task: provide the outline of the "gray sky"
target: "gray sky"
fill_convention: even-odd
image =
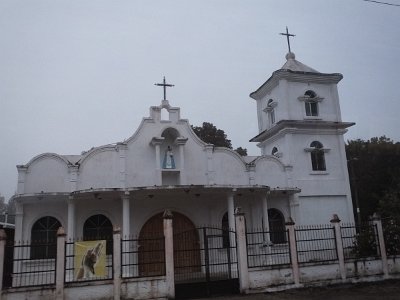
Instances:
[[[93,147],[124,140],[133,134],[143,117],[148,117],[150,105],[159,105],[163,91],[153,85],[165,75],[168,82],[176,85],[167,92],[171,105],[181,107],[181,116],[196,126],[207,120],[225,131],[235,147],[247,147],[251,156],[259,154],[257,147],[247,141],[258,133],[255,101],[247,96],[262,84],[272,73],[284,64],[287,47],[285,38],[279,35],[288,26],[290,31],[296,35],[291,44],[298,60],[321,72],[344,74],[344,79],[338,84],[343,120],[357,122],[345,136],[346,140],[386,135],[396,141],[400,140],[399,122],[396,117],[400,109],[399,83],[400,25],[400,7],[379,5],[359,0],[269,0],[125,1],[79,0],[74,1],[36,0],[1,0],[0,8],[0,192],[8,199],[16,190],[17,176],[16,165],[26,163],[33,157],[41,153],[78,154]],[[399,4],[399,0],[390,1]]]

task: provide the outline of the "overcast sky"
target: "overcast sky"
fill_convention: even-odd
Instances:
[[[175,87],[169,89],[167,95],[171,105],[181,107],[181,116],[196,126],[207,120],[225,131],[235,147],[247,147],[251,156],[259,154],[258,148],[247,141],[258,133],[255,101],[248,96],[285,63],[286,39],[278,34],[287,27],[296,36],[291,43],[296,59],[321,72],[344,74],[344,79],[338,84],[343,120],[357,122],[345,136],[345,140],[386,135],[396,141],[400,140],[398,115],[400,110],[399,81],[400,29],[400,7],[380,5],[360,0],[274,0],[260,0],[132,1],[70,0],[66,1],[46,0],[1,0],[0,5],[0,191],[7,199],[16,191],[17,177],[16,164],[25,164],[33,157],[44,152],[54,152],[60,154],[78,154],[92,147],[122,141],[132,135],[144,117],[148,117],[150,105],[160,105],[163,90],[153,85],[165,76]],[[393,3],[400,4],[400,0],[389,0]]]

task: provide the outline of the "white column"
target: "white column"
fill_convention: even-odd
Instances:
[[[163,227],[165,240],[165,263],[166,273],[167,295],[167,299],[174,299],[175,297],[174,269],[174,261],[173,238],[173,217],[170,211],[164,211]]]
[[[67,231],[67,240],[73,240],[75,235],[75,204],[73,196],[69,196],[68,201],[68,212]]]
[[[0,298],[1,300],[2,288],[3,280],[4,272],[3,274],[4,266],[4,261],[5,251],[6,241],[7,237],[4,229],[0,229]]]
[[[16,202],[16,206],[15,225],[15,231],[14,240],[18,242],[22,242],[23,236],[22,237],[23,223],[23,204],[17,201]]]
[[[65,239],[66,235],[63,227],[60,227],[57,232],[57,249],[56,270],[56,300],[63,300],[64,298],[64,287],[65,265]]]
[[[385,242],[383,232],[382,223],[380,217],[375,213],[373,216],[373,223],[376,227],[379,246],[380,253],[381,255],[382,266],[382,270],[384,274],[384,278],[386,279],[389,277],[389,273],[387,256]]]
[[[236,244],[236,237],[234,232],[232,231],[235,231],[235,221],[234,202],[234,191],[233,191],[228,194],[227,202],[228,206],[228,213],[229,233],[229,242],[231,247],[234,247]],[[234,253],[231,254],[235,255]]]
[[[227,201],[228,211],[228,218],[229,228],[230,230],[234,230],[235,228],[235,223],[234,206],[234,193],[232,192],[231,191],[228,195]]]
[[[294,226],[295,224],[291,218],[289,218],[289,221],[285,224],[288,231],[289,237],[289,245],[290,249],[291,263],[293,275],[293,280],[295,285],[299,285],[300,283],[300,273],[297,254],[297,247],[296,243],[295,230]]]
[[[337,253],[338,254],[339,268],[342,280],[346,280],[346,271],[344,258],[344,254],[342,238],[341,230],[340,225],[340,220],[338,216],[339,215],[334,214],[332,220],[330,220],[331,224],[334,226],[336,243]]]
[[[238,257],[237,257],[239,277],[239,284],[241,293],[246,293],[249,289],[249,276],[247,259],[248,259],[247,255],[246,234],[245,221],[244,214],[238,211],[235,216],[236,220],[237,247],[237,253]]]
[[[124,195],[121,196],[122,202],[122,233],[124,238],[128,238],[130,235],[130,199],[129,192],[125,192]]]
[[[263,195],[262,196],[262,208],[263,224],[263,228],[265,231],[269,231],[269,226],[268,209],[268,204],[267,204],[270,193],[268,192],[267,194]]]
[[[160,144],[158,142],[156,145],[155,143],[156,157],[155,161],[156,163],[156,181],[155,179],[156,185],[162,185],[161,168]]]
[[[113,299],[116,300],[120,300],[121,296],[121,244],[120,227],[116,226],[115,226],[113,230],[113,295]]]

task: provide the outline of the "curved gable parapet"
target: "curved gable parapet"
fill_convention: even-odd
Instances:
[[[24,167],[28,168],[28,169],[34,164],[44,159],[54,159],[59,160],[64,163],[65,163],[66,167],[71,164],[66,158],[58,154],[54,153],[42,153],[32,158]]]
[[[289,167],[283,163],[279,158],[273,155],[262,155],[264,156],[260,156],[253,161],[252,163],[257,169],[257,164],[258,164],[263,161],[268,161],[276,163],[280,168],[283,172],[284,171]]]
[[[37,193],[42,191],[47,193],[56,192],[65,192],[69,190],[69,173],[68,168],[73,165],[64,157],[54,153],[44,153],[33,158],[25,167],[26,175],[21,177],[23,182],[24,182],[23,193]]]
[[[209,144],[200,139],[197,135],[193,130],[188,120],[184,119],[182,120],[180,120],[180,121],[185,123],[187,127],[188,133],[189,133],[192,140],[198,145],[203,147],[208,145],[212,145],[213,144]]]
[[[91,149],[87,152],[83,154],[83,156],[78,162],[78,163],[82,168],[86,162],[92,157],[102,152],[109,151],[118,151],[118,145],[116,144],[108,144],[110,145],[99,146],[101,147],[96,147]]]
[[[224,147],[215,147],[214,149],[214,153],[225,153],[232,156],[234,158],[239,162],[242,164],[243,164],[243,168],[246,170],[247,163],[245,161],[241,155],[232,149]]]
[[[141,132],[145,125],[145,123],[155,123],[155,122],[152,118],[146,117],[147,118],[142,118],[142,120],[135,132],[129,138],[124,141],[126,143],[131,143],[135,141],[140,135]]]
[[[219,185],[227,185],[231,184],[236,185],[249,185],[249,174],[247,170],[247,165],[240,155],[234,151],[230,149],[226,148],[215,148],[213,154],[213,161],[215,176],[215,183]]]
[[[255,184],[267,185],[273,188],[280,187],[288,187],[288,181],[287,170],[290,168],[284,164],[276,157],[272,155],[264,155],[266,156],[261,156],[253,161],[255,168]]]

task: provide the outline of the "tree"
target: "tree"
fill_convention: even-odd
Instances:
[[[226,147],[232,149],[231,139],[230,141],[224,131],[215,127],[212,123],[203,122],[202,126],[191,126],[196,135],[203,141],[207,143],[212,144],[218,147]],[[247,155],[247,148],[238,147],[235,151],[239,153],[242,157]]]
[[[227,136],[223,130],[215,128],[217,127],[212,124],[213,123],[203,122],[202,127],[194,126],[192,126],[192,129],[201,140],[207,143],[212,144],[219,147],[226,147],[232,149],[231,139],[230,141],[227,137]]]
[[[387,202],[385,195],[394,190],[399,189],[400,185],[400,143],[396,143],[385,136],[370,138],[372,139],[365,141],[360,139],[349,141],[346,146],[346,152],[349,165],[350,182],[354,202],[356,198],[355,196],[356,190],[358,193],[359,205],[361,213],[361,219],[365,221],[370,216],[379,209],[381,200]]]

